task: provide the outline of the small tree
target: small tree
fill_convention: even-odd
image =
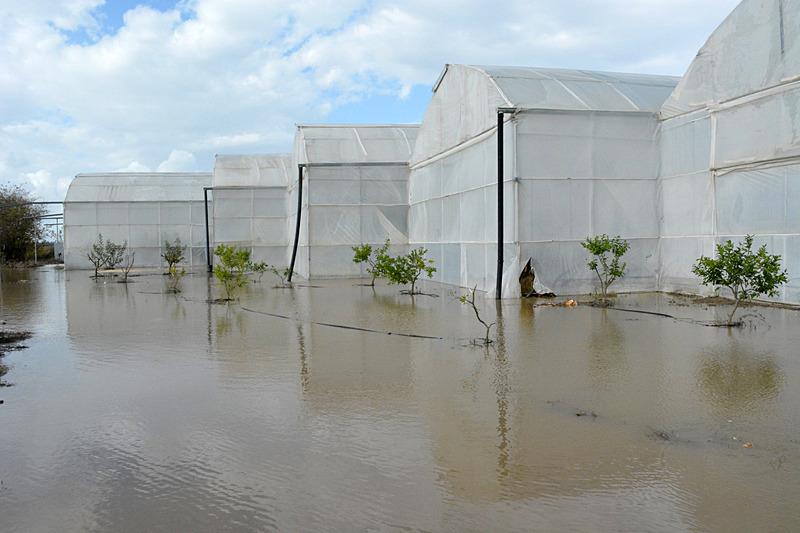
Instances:
[[[126,254],[124,259],[122,263],[123,279],[123,283],[127,283],[129,274],[132,269],[134,265],[135,255],[135,251],[130,251],[132,252]]]
[[[220,243],[214,251],[215,255],[221,260],[214,266],[213,272],[215,277],[222,283],[226,296],[227,301],[233,300],[237,291],[243,287],[248,283],[246,274],[251,264],[250,259],[250,251],[246,249],[238,249],[234,246],[228,246]]]
[[[254,283],[256,282],[260,283],[262,279],[265,272],[270,270],[270,266],[266,263],[262,261],[263,262],[253,262],[250,266],[250,270],[258,276]]]
[[[174,271],[177,272],[177,268],[174,268],[185,259],[185,254],[186,246],[182,246],[180,239],[176,238],[174,242],[165,241],[164,246],[164,251],[161,256],[167,264],[168,267],[167,272],[169,274]]]
[[[588,238],[580,244],[595,257],[587,263],[588,267],[596,273],[599,279],[602,299],[604,303],[608,303],[608,287],[615,281],[624,276],[626,265],[621,259],[629,249],[630,244],[619,236],[612,238],[605,234]]]
[[[110,240],[107,240],[105,244],[106,266],[109,269],[113,269],[123,263],[127,249],[127,241],[125,241],[121,244],[117,244]]]
[[[383,262],[382,268],[390,284],[411,284],[409,295],[420,294],[416,290],[416,284],[420,277],[424,272],[430,279],[436,271],[433,260],[425,257],[427,253],[427,249],[423,248],[413,249],[409,254],[395,257],[387,257]]]
[[[481,317],[475,301],[476,287],[475,285],[467,294],[463,294],[458,297],[458,299],[462,304],[470,306],[474,313],[478,321],[485,329],[485,335],[483,339],[481,339],[483,344],[487,345],[493,342],[490,336],[490,330],[495,324],[494,322],[488,323]]]
[[[105,241],[103,239],[102,234],[98,234],[97,241],[92,246],[87,254],[87,257],[94,267],[94,278],[98,279],[98,271],[105,266],[107,262],[106,245]]]
[[[287,282],[290,271],[291,272],[289,268],[280,269],[274,266],[269,266],[269,270],[275,275],[279,278],[280,285],[278,286],[282,288],[291,287],[291,282]]]
[[[32,194],[19,185],[0,185],[0,261],[24,261],[27,253],[36,240],[41,239],[43,234],[43,229],[41,216],[47,212],[47,208],[43,205],[36,205],[31,202],[36,200]]]
[[[703,285],[712,285],[717,288],[726,287],[731,291],[735,303],[728,317],[727,323],[729,327],[734,325],[733,318],[742,301],[749,300],[764,295],[772,297],[776,295],[780,286],[788,281],[788,272],[781,269],[781,255],[769,255],[764,244],[756,252],[752,252],[753,236],[748,234],[743,241],[736,245],[730,240],[716,246],[717,258],[701,256],[694,265],[692,271],[701,278]]]
[[[378,248],[374,248],[369,244],[362,244],[358,246],[353,246],[354,255],[353,262],[357,264],[367,263],[366,271],[371,275],[371,286],[374,287],[376,279],[385,275],[385,271],[386,261],[389,257],[388,252],[390,244],[390,240],[386,239],[385,244]]]

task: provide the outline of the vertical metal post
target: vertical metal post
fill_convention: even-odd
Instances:
[[[497,115],[497,262],[496,285],[496,299],[502,299],[502,284],[504,256],[503,246],[504,238],[503,232],[504,210],[504,191],[503,187],[504,169],[504,143],[503,132],[504,113],[498,110]]]
[[[298,194],[296,218],[295,236],[290,264],[289,268],[288,281],[291,282],[294,271],[295,264],[300,232],[301,224],[302,201],[303,187],[303,166],[298,164]]]
[[[213,188],[209,187],[203,187],[204,195],[205,223],[206,248],[207,262],[207,270],[209,273],[213,271],[212,264],[212,259],[210,251],[210,239],[209,226],[208,203],[208,191]]]

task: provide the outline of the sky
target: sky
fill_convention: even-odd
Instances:
[[[62,200],[73,175],[83,172],[132,171],[212,171],[215,154],[289,152],[297,123],[411,123],[421,121],[435,80],[446,63],[576,68],[609,71],[682,75],[704,41],[737,4],[738,0],[509,0],[503,2],[439,0],[69,0],[0,0],[0,182],[22,184],[41,200]]]

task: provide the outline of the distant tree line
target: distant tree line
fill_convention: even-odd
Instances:
[[[31,254],[35,240],[41,240],[44,235],[44,228],[41,218],[47,211],[45,206],[32,204],[35,200],[34,196],[20,185],[6,184],[0,186],[0,259],[4,262],[18,262],[25,261]]]

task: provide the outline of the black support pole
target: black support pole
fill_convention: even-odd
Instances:
[[[504,239],[503,231],[504,211],[504,192],[503,188],[504,166],[504,144],[503,131],[504,113],[498,110],[497,115],[497,217],[497,263],[496,286],[496,299],[502,299],[502,286],[504,255],[503,245]]]
[[[204,187],[204,198],[205,220],[206,251],[207,257],[207,270],[209,273],[212,272],[212,259],[210,251],[210,239],[209,226],[208,203],[208,191],[212,189],[209,187]]]
[[[303,166],[298,164],[298,196],[297,205],[296,222],[294,242],[293,246],[291,259],[289,268],[288,281],[291,282],[294,271],[295,263],[299,240],[301,224],[302,201],[303,185]]]

